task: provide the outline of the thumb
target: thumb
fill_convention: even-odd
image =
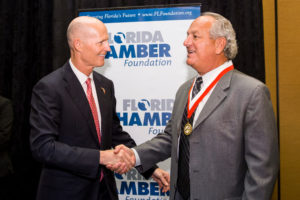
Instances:
[[[116,146],[114,150],[114,154],[118,154],[123,147],[124,145],[121,144],[121,145]]]

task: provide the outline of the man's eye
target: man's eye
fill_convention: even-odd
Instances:
[[[104,41],[98,42],[99,47],[100,46],[104,45],[109,41],[106,40]]]
[[[197,35],[193,35],[194,40],[195,39],[198,39],[200,37]]]

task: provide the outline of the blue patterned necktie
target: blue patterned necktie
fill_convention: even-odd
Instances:
[[[203,82],[202,77],[198,77],[195,82],[192,93],[192,100],[194,98],[201,89],[201,85]]]

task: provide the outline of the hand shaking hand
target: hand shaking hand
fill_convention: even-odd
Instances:
[[[120,174],[126,173],[128,171],[135,165],[135,158],[134,156],[134,161],[130,154],[126,151],[123,150],[123,148],[119,148],[116,150],[110,150],[100,151],[100,164],[105,165],[107,168]],[[123,145],[124,147],[128,149],[126,146]],[[129,149],[131,152],[132,150]]]
[[[113,150],[100,151],[100,164],[104,165],[109,169],[118,173],[121,174],[128,172],[129,170],[135,166],[135,157],[133,151],[124,145],[119,145]]]
[[[117,145],[113,151],[114,155],[119,159],[109,162],[106,166],[107,168],[120,174],[122,174],[128,172],[131,168],[135,166],[136,160],[135,155],[132,149],[129,148],[124,145]],[[160,188],[163,192],[167,192],[170,188],[170,177],[169,173],[159,168],[157,168],[152,175],[152,177],[158,184]],[[118,161],[119,162],[114,162],[114,161]]]

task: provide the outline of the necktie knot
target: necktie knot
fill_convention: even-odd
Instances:
[[[201,89],[201,85],[203,82],[203,81],[202,77],[198,77],[195,82],[192,93],[192,98],[194,98]]]

